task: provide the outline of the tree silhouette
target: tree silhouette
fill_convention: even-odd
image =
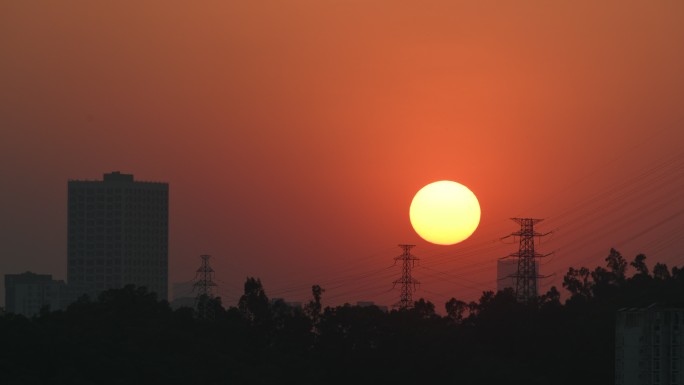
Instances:
[[[655,302],[675,305],[684,303],[684,269],[659,263],[649,270],[645,254],[637,255],[629,265],[614,248],[601,267],[570,267],[562,282],[570,297],[563,302],[555,286],[529,303],[518,302],[512,289],[483,292],[479,300],[468,303],[452,298],[444,305],[446,316],[437,315],[435,305],[421,297],[411,309],[386,312],[375,306],[363,307],[347,305],[322,308],[323,288],[314,284],[311,299],[302,309],[280,300],[269,302],[260,279],[247,277],[238,306],[224,309],[219,298],[213,302],[217,316],[211,321],[197,319],[189,307],[172,311],[166,301],[160,301],[144,288],[131,286],[103,292],[95,301],[84,296],[63,311],[47,311],[33,318],[0,313],[0,369],[3,385],[26,384],[198,384],[248,383],[261,384],[291,383],[312,384],[387,383],[397,384],[440,383],[491,384],[502,382],[536,384],[606,384],[613,380],[615,310],[624,307],[643,307]]]
[[[322,310],[322,301],[321,303],[322,293],[326,291],[318,285],[312,285],[312,293],[313,299],[306,305],[305,310],[306,314],[310,317],[315,333],[317,330]]]
[[[418,299],[420,300],[414,302],[414,307],[409,310],[416,313],[420,317],[426,319],[432,318],[436,316],[435,307],[433,303],[422,298]]]
[[[266,295],[261,282],[259,278],[248,277],[244,284],[244,294],[240,297],[238,307],[240,311],[243,315],[250,323],[255,324],[264,325],[268,323],[270,319],[270,310],[268,297]]]
[[[649,274],[649,270],[645,262],[646,258],[647,257],[643,254],[638,254],[630,265],[636,269],[638,273],[644,276],[648,276]]]
[[[593,283],[591,280],[591,271],[585,267],[577,269],[570,267],[563,280],[562,286],[570,292],[573,297],[583,297],[588,298],[592,296],[592,289]]]
[[[468,306],[466,302],[458,300],[452,297],[445,305],[445,309],[449,318],[454,322],[458,324],[462,322],[465,314],[468,310]]]
[[[626,269],[628,265],[626,261],[619,252],[615,249],[611,247],[609,254],[606,258],[607,265],[610,271],[614,276],[615,280],[619,281],[623,281],[625,278]]]
[[[671,275],[666,264],[662,263],[656,263],[656,264],[653,269],[653,277],[659,280],[665,280],[670,279]]]

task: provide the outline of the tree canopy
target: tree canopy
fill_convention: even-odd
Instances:
[[[628,263],[618,251],[611,248],[602,267],[570,267],[562,282],[567,298],[561,302],[562,293],[554,286],[530,303],[519,303],[512,289],[484,292],[478,301],[468,302],[453,298],[443,305],[445,316],[440,315],[436,305],[420,297],[411,309],[384,311],[375,306],[325,306],[325,288],[313,284],[311,300],[301,308],[278,300],[270,300],[259,278],[247,277],[237,308],[224,308],[219,298],[206,299],[212,317],[200,317],[192,308],[171,309],[166,301],[160,301],[144,288],[130,286],[103,292],[95,301],[83,297],[63,311],[45,312],[31,319],[12,314],[0,315],[0,369],[4,384],[189,384],[279,384],[287,382],[306,384],[393,383],[426,383],[433,380],[467,384],[521,383],[534,384],[605,384],[613,381],[614,312],[621,307],[640,307],[655,303],[684,303],[684,270],[658,263],[650,270],[642,253]]]

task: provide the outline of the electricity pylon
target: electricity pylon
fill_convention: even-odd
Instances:
[[[217,286],[213,279],[213,275],[214,271],[209,264],[210,255],[201,255],[202,263],[196,272],[195,282],[192,290],[196,292],[195,307],[197,311],[198,318],[202,319],[213,318],[214,313],[208,309],[208,304],[214,297],[214,293],[213,288]]]
[[[548,235],[535,232],[534,225],[542,221],[542,219],[524,218],[510,218],[521,226],[520,231],[512,233],[510,236],[515,236],[519,237],[519,249],[517,253],[513,253],[507,256],[517,258],[517,273],[513,276],[515,279],[515,290],[516,298],[521,302],[528,302],[538,296],[538,279],[543,277],[538,274],[538,268],[539,264],[536,259],[546,256],[535,252],[534,243],[536,237]]]
[[[399,246],[404,251],[401,255],[394,258],[396,265],[396,261],[401,260],[402,262],[402,276],[393,282],[394,286],[401,283],[401,288],[400,301],[394,305],[400,309],[408,309],[413,307],[412,293],[416,291],[416,287],[420,282],[412,277],[411,271],[416,262],[419,258],[411,254],[410,251],[415,245],[401,244]]]

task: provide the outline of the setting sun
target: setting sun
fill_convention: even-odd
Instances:
[[[417,192],[410,206],[410,220],[414,229],[422,238],[431,243],[443,245],[450,245],[458,243],[468,238],[475,230],[479,223],[481,213],[479,203],[476,197],[467,187],[452,181],[439,181],[427,185]]]

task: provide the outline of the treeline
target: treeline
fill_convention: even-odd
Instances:
[[[378,308],[350,306],[324,307],[325,289],[313,285],[311,300],[301,308],[291,307],[281,301],[270,302],[259,279],[247,278],[238,307],[225,308],[218,299],[205,299],[199,312],[186,307],[173,311],[166,301],[159,301],[143,288],[130,287],[104,292],[96,301],[81,299],[64,311],[46,312],[30,319],[8,313],[0,317],[0,383],[5,384],[295,384],[428,384],[436,382],[463,384],[612,384],[614,373],[614,312],[621,307],[640,307],[655,303],[682,303],[684,298],[684,269],[657,264],[650,271],[642,254],[629,263],[616,250],[610,250],[605,268],[570,268],[562,282],[570,297],[562,303],[560,292],[554,287],[531,303],[518,303],[512,291],[484,292],[479,301],[466,303],[453,298],[445,304],[446,316],[439,315],[431,302],[419,299],[412,310],[384,312]]]

